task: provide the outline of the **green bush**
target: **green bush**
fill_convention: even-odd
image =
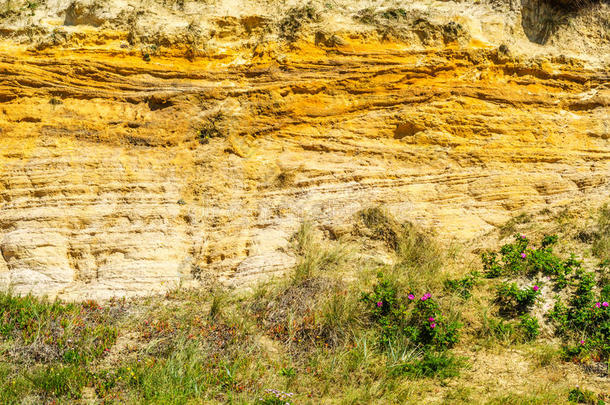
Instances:
[[[602,405],[605,403],[602,399],[598,399],[597,395],[591,391],[586,389],[582,389],[577,387],[569,391],[568,396],[568,400],[571,402],[581,404]]]
[[[500,306],[500,310],[501,314],[509,316],[521,315],[529,311],[540,294],[540,287],[536,285],[529,287],[519,288],[516,283],[503,282],[498,288],[497,293],[497,301]]]
[[[460,371],[465,365],[464,359],[456,356],[447,351],[428,351],[423,353],[422,357],[393,367],[390,372],[394,375],[404,375],[416,378],[431,377],[437,377],[443,379],[458,376]]]
[[[462,298],[467,299],[471,297],[471,291],[475,284],[479,276],[477,272],[472,272],[462,278],[458,279],[448,279],[444,281],[444,286],[447,291],[453,292],[457,294]]]
[[[515,241],[502,246],[499,252],[500,259],[497,253],[492,251],[483,253],[482,258],[484,273],[487,278],[495,278],[503,276],[512,276],[527,275],[531,277],[541,273],[546,276],[553,277],[558,288],[565,288],[567,285],[567,277],[581,267],[581,263],[572,255],[565,261],[553,253],[553,247],[557,242],[557,236],[545,236],[541,242],[539,248],[528,248],[529,240],[523,235],[515,235]]]
[[[596,273],[580,271],[575,277],[576,287],[572,293],[567,305],[557,297],[553,310],[549,312],[548,317],[553,322],[557,334],[564,337],[571,344],[565,348],[567,357],[583,359],[590,358],[596,360],[607,360],[610,355],[610,288],[605,287],[600,290],[597,296],[595,292],[596,286]]]
[[[378,276],[379,281],[370,293],[363,293],[362,300],[368,304],[372,318],[381,330],[380,342],[385,346],[400,337],[407,337],[413,344],[442,350],[453,347],[458,341],[461,324],[456,320],[451,321],[445,318],[437,301],[432,298],[431,294],[427,293],[420,297],[416,297],[414,293],[400,295],[396,286],[391,280],[385,278],[381,272]]]
[[[519,325],[521,332],[522,337],[525,342],[535,340],[539,336],[540,332],[540,326],[538,321],[539,320],[529,314],[525,314],[520,317],[520,323]]]

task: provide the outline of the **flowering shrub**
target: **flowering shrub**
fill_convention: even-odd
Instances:
[[[498,288],[497,295],[497,301],[500,306],[500,312],[505,315],[521,315],[529,311],[535,302],[540,293],[540,287],[536,285],[519,289],[516,283],[503,282]]]
[[[548,316],[554,324],[558,335],[562,336],[570,343],[566,350],[567,355],[575,359],[583,359],[590,358],[596,360],[607,360],[610,355],[610,284],[604,286],[596,297],[594,290],[596,286],[595,273],[582,271],[575,277],[576,286],[567,305],[558,297],[553,309]]]
[[[563,260],[553,253],[553,247],[557,242],[557,236],[545,236],[542,241],[539,248],[528,248],[530,240],[524,235],[515,235],[515,242],[506,244],[499,251],[500,259],[497,252],[486,252],[482,254],[482,258],[483,266],[486,277],[493,278],[504,276],[524,275],[526,274],[532,276],[540,273],[554,278],[558,288],[565,288],[567,285],[567,276],[580,268],[581,264],[572,254],[568,260]]]
[[[382,344],[389,344],[400,336],[406,337],[414,344],[441,349],[451,348],[458,341],[461,324],[456,321],[450,321],[445,318],[437,302],[429,292],[418,297],[410,292],[403,300],[399,297],[396,285],[380,273],[378,277],[379,281],[374,287],[372,292],[363,294],[361,299],[368,304],[371,311],[371,318],[381,327],[381,335],[380,340]]]

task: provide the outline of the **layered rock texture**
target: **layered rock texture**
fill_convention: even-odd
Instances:
[[[554,210],[583,201],[596,205],[610,196],[610,16],[608,4],[594,4],[582,10],[566,10],[532,0],[484,2],[335,2],[329,3],[221,2],[49,2],[8,5],[0,23],[0,266],[0,288],[79,299],[157,292],[175,286],[218,280],[241,285],[287,269],[295,262],[286,246],[302,220],[315,220],[334,238],[348,232],[356,211],[372,205],[384,205],[400,219],[412,221],[446,239],[473,240],[522,211]]]

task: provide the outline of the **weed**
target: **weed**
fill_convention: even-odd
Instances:
[[[216,320],[220,316],[222,316],[225,306],[228,297],[224,291],[217,291],[212,292],[212,298],[208,315],[209,319]]]
[[[536,367],[546,367],[557,362],[561,359],[561,352],[558,348],[553,345],[547,344],[541,344],[541,345],[532,347],[531,356]]]
[[[416,228],[413,224],[409,223],[400,224],[385,211],[377,206],[360,211],[359,215],[364,224],[372,233],[372,237],[382,241],[390,248],[395,251],[397,258],[397,267],[402,268],[416,268],[421,272],[431,277],[437,272],[442,264],[443,258],[439,248],[431,238]]]
[[[45,367],[40,369],[31,376],[32,381],[35,386],[40,387],[46,396],[51,397],[56,397],[74,399],[78,399],[82,396],[81,392],[83,387],[89,383],[90,377],[87,372],[80,367],[72,365],[64,366],[59,366]]]

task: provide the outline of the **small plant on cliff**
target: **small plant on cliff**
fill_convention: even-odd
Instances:
[[[217,112],[211,116],[206,119],[198,130],[197,139],[200,144],[208,144],[211,139],[221,137],[224,135],[218,126],[223,119],[224,117],[222,112]]]
[[[285,39],[290,42],[294,42],[298,37],[299,32],[303,26],[303,25],[320,21],[320,14],[316,8],[310,3],[309,3],[299,7],[293,7],[289,9],[286,16],[279,22],[279,33],[280,37]]]

